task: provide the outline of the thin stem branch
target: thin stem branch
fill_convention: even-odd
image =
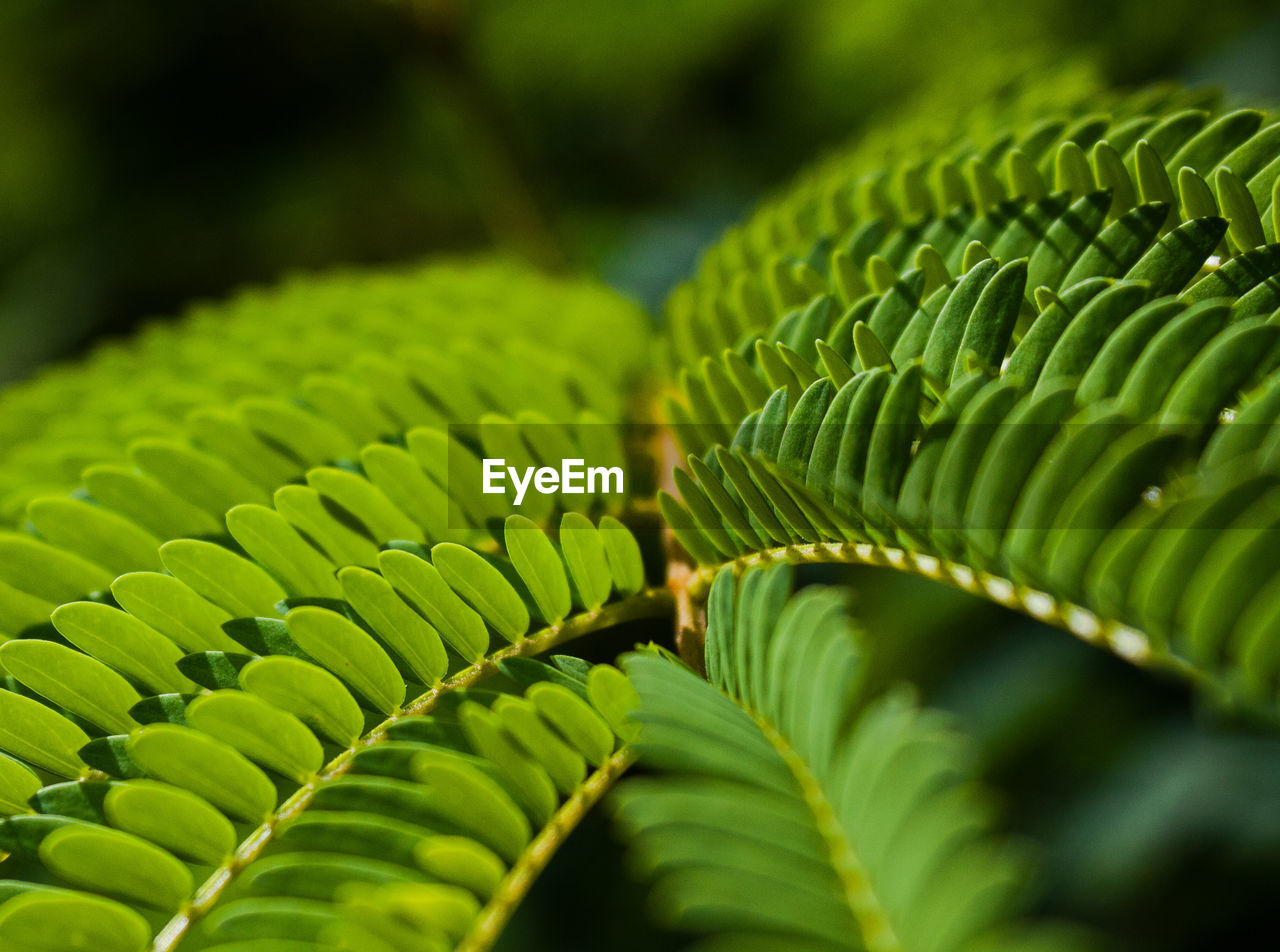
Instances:
[[[629,748],[623,747],[581,784],[524,851],[503,879],[495,893],[474,921],[470,930],[458,946],[455,952],[486,952],[491,948],[517,907],[560,846],[590,810],[634,761],[635,755]]]
[[[1136,666],[1168,670],[1192,681],[1215,697],[1226,698],[1226,688],[1206,673],[1154,643],[1146,633],[1118,621],[1102,617],[1086,607],[1062,600],[1047,592],[959,563],[920,553],[863,542],[829,542],[777,547],[751,553],[721,565],[698,568],[690,587],[691,598],[703,601],[717,573],[728,564],[737,575],[749,568],[785,563],[796,564],[839,563],[885,567],[950,585],[1062,629],[1091,644],[1103,647]]]

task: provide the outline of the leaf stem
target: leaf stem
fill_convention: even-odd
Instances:
[[[473,923],[468,933],[454,952],[486,952],[491,948],[519,904],[560,846],[590,810],[634,761],[636,757],[630,748],[623,747],[584,781],[557,811],[549,822],[525,849]]]
[[[258,858],[280,829],[290,820],[305,811],[319,786],[348,772],[359,752],[384,740],[391,725],[404,718],[429,713],[443,694],[474,684],[494,674],[500,662],[509,658],[539,655],[561,644],[596,631],[636,619],[658,617],[672,611],[672,596],[666,589],[649,589],[594,612],[575,615],[556,626],[550,626],[508,646],[465,668],[420,696],[377,726],[349,748],[339,753],[314,777],[293,793],[265,822],[246,837],[229,860],[215,870],[197,891],[191,903],[169,921],[153,940],[152,952],[171,952],[203,916],[207,915],[241,871]],[[572,797],[561,811],[574,802]]]
[[[745,555],[721,565],[699,568],[689,590],[693,598],[704,600],[714,578],[726,564],[737,574],[751,568],[783,563],[800,564],[839,563],[886,567],[956,587],[1064,630],[1086,642],[1104,648],[1139,667],[1170,671],[1196,683],[1200,688],[1221,699],[1229,697],[1225,687],[1213,677],[1166,650],[1165,646],[1144,632],[1116,620],[1104,618],[1089,609],[1027,585],[936,556],[865,542],[830,542],[774,547]]]
[[[817,828],[827,847],[831,863],[844,888],[847,901],[854,919],[858,925],[864,947],[870,952],[901,952],[902,946],[884,909],[874,891],[868,874],[820,784],[803,759],[773,724],[755,712],[751,712],[754,721],[786,764],[798,783],[805,801],[814,815]]]

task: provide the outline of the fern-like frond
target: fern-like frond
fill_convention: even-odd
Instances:
[[[876,229],[878,240],[909,247],[916,266],[899,274],[885,255],[869,255],[865,280],[850,292],[824,293],[680,377],[684,400],[668,402],[675,435],[689,456],[662,508],[675,533],[709,576],[727,560],[814,558],[890,564],[943,579],[1063,625],[1133,660],[1170,666],[1204,682],[1218,695],[1274,707],[1278,651],[1267,629],[1275,596],[1265,529],[1251,540],[1241,532],[1266,521],[1267,501],[1245,515],[1214,499],[1268,484],[1275,462],[1270,442],[1280,345],[1277,323],[1280,250],[1258,216],[1274,207],[1277,135],[1254,111],[1212,117],[1184,110],[1161,122],[1150,116],[1129,128],[1130,150],[1113,149],[1137,174],[1137,189],[1087,176],[1079,141],[1063,137],[1054,158],[1058,190],[1049,195],[1028,185],[1034,172],[1015,158],[1009,173],[1037,198],[958,207],[987,233],[920,231],[899,222]],[[1161,192],[1165,167],[1140,129],[1176,149],[1181,197]],[[1109,126],[1099,119],[1089,126],[1092,141],[1106,145]],[[1199,561],[1194,540],[1219,547]],[[1138,196],[1116,208],[1117,194]],[[1217,198],[1198,175],[1214,179]]]
[[[639,861],[657,880],[654,903],[676,926],[713,937],[699,949],[846,950],[1054,949],[1082,947],[1075,931],[1016,921],[1029,897],[1030,859],[1024,846],[990,833],[990,802],[973,781],[970,755],[964,740],[940,713],[920,709],[903,690],[869,700],[860,697],[861,646],[839,590],[808,589],[788,602],[790,571],[748,571],[738,583],[727,568],[717,578],[710,595],[706,655],[709,684],[674,662],[652,656],[630,655],[623,664],[640,696],[638,754],[661,774],[625,782],[616,793],[618,811],[635,838]]]
[[[1016,259],[1057,221],[1062,245],[1033,268],[1031,290],[1068,275],[1072,256],[1110,224],[1108,239],[1092,256],[1114,254],[1116,273],[1152,229],[1163,235],[1179,223],[1221,215],[1232,223],[1219,249],[1225,258],[1276,240],[1273,193],[1279,170],[1274,163],[1280,130],[1256,110],[1224,111],[1212,95],[1154,88],[1126,97],[1088,96],[1068,112],[1026,111],[1016,103],[982,107],[950,124],[931,115],[927,124],[895,123],[892,148],[873,136],[812,169],[707,252],[696,277],[671,295],[667,312],[674,365],[694,371],[705,356],[713,359],[825,294],[841,311],[859,302],[869,290],[885,292],[902,284],[897,293],[920,301],[950,274],[958,274],[974,241],[1005,262]],[[814,337],[800,333],[805,348]]]
[[[302,724],[251,691],[217,690],[186,704],[185,726],[173,723],[142,729],[127,742],[138,772],[164,777],[81,778],[33,790],[27,811],[0,822],[0,844],[9,853],[0,887],[0,940],[17,949],[36,934],[47,947],[137,951],[156,933],[152,949],[236,947],[242,941],[293,943],[304,949],[486,949],[532,880],[587,808],[598,799],[631,760],[622,743],[634,733],[628,715],[635,695],[619,671],[560,656],[553,667],[510,653],[465,670],[388,719],[321,767],[319,742]],[[302,783],[276,807],[275,796],[285,780]],[[482,675],[501,673],[496,690],[474,687]],[[325,703],[339,708],[345,700],[332,690]]]
[[[315,466],[346,459],[366,443],[424,425],[479,422],[483,415],[543,414],[556,424],[572,424],[585,410],[616,423],[626,386],[643,370],[646,351],[645,318],[634,306],[595,284],[550,280],[513,264],[455,262],[392,272],[354,272],[291,280],[276,288],[247,290],[226,303],[199,305],[180,321],[152,326],[127,341],[102,345],[83,360],[54,366],[31,381],[8,388],[0,400],[0,509],[6,517],[20,516],[31,498],[80,486],[84,468],[97,464],[89,491],[106,504],[141,495],[156,524],[165,516],[213,532],[196,508],[217,521],[233,501],[250,502]],[[121,466],[150,477],[142,486],[121,476]]]
[[[346,369],[299,379],[307,360],[287,293],[267,303],[285,313],[274,332],[299,352],[265,394],[195,409],[174,435],[133,439],[119,463],[106,456],[87,468],[75,494],[40,495],[26,504],[23,527],[0,534],[0,756],[0,854],[0,946],[43,941],[78,948],[171,948],[198,926],[205,940],[330,941],[351,949],[391,941],[419,932],[432,948],[477,929],[469,947],[483,949],[565,832],[626,764],[610,727],[624,725],[625,682],[617,671],[592,678],[605,720],[585,702],[586,665],[568,659],[559,673],[525,659],[589,632],[669,611],[670,596],[647,588],[639,543],[622,522],[625,494],[531,495],[520,516],[482,492],[481,455],[533,466],[578,456],[606,466],[626,464],[619,426],[642,347],[622,353],[635,314],[597,290],[581,294],[531,278],[532,300],[505,313],[492,268],[487,293],[469,300],[465,281],[391,282],[405,307],[362,320],[339,330]],[[238,310],[178,332],[178,353],[205,354],[222,335],[276,341]],[[206,918],[264,852],[272,854],[271,874],[248,878],[262,886],[205,926]],[[441,328],[437,347],[395,345],[430,333],[433,320],[461,321],[473,306],[481,316],[473,329]],[[504,700],[473,686],[498,672],[500,693],[513,679],[556,682]],[[563,309],[554,333],[534,335],[534,311]],[[409,823],[406,815],[434,798],[436,823]],[[425,324],[413,327],[415,294],[432,291]],[[423,859],[412,850],[428,834],[437,835],[440,855]],[[483,874],[485,889],[447,880],[455,869]],[[138,370],[158,355],[139,345],[122,367]],[[313,881],[310,856],[276,857],[299,850],[327,853]],[[552,828],[523,856],[526,843],[547,822]],[[337,816],[312,808],[338,796]],[[336,282],[334,303],[351,303]],[[313,368],[331,366],[320,348]],[[56,382],[30,388],[52,395]]]

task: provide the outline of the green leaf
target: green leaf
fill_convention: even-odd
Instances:
[[[601,766],[612,754],[614,743],[613,733],[603,719],[577,694],[558,684],[543,682],[531,686],[525,694],[536,706],[540,715],[594,766]]]
[[[589,611],[597,611],[608,599],[611,592],[613,581],[604,545],[596,528],[587,518],[577,513],[564,513],[561,520],[559,538],[565,561],[583,606]]]
[[[530,616],[520,596],[500,572],[472,550],[458,544],[445,542],[436,544],[431,550],[432,562],[446,583],[466,600],[497,632],[510,641],[516,641],[527,631],[530,623]]]
[[[355,565],[371,566],[376,564],[377,547],[364,531],[363,527],[347,518],[339,518],[333,509],[317,491],[307,486],[287,485],[275,491],[273,498],[275,509],[296,528],[314,541],[333,563],[340,566]]]
[[[342,570],[338,577],[347,600],[378,636],[402,658],[424,685],[435,685],[444,677],[448,666],[448,659],[439,633],[397,595],[389,582],[375,572],[352,566]]]
[[[645,584],[645,571],[640,547],[634,535],[623,523],[611,516],[606,515],[600,520],[598,528],[599,536],[604,546],[614,586],[621,596],[633,595],[641,591]]]
[[[347,854],[385,860],[408,868],[414,868],[414,847],[433,832],[428,828],[371,812],[309,810],[298,815],[281,830],[278,842],[282,849]]]
[[[168,852],[140,838],[124,832],[100,827],[75,825],[61,828],[45,837],[39,848],[40,861],[53,873],[70,884],[168,912],[175,911],[188,900],[194,884],[188,868]]]
[[[336,901],[350,884],[382,885],[389,883],[421,881],[421,875],[400,865],[373,858],[335,854],[328,855],[310,852],[270,856],[250,864],[239,879],[240,888],[249,896],[271,896]]]
[[[807,589],[789,603],[757,593],[777,594],[773,579],[790,577],[786,569],[775,569],[768,583],[758,570],[749,570],[736,597],[730,569],[716,582],[716,622],[708,631],[707,658],[715,657],[716,683],[709,684],[681,666],[652,654],[631,654],[624,662],[641,699],[640,757],[658,776],[627,782],[614,794],[620,814],[659,883],[653,898],[665,918],[680,929],[721,938],[721,948],[859,948],[891,935],[902,948],[959,948],[999,942],[1024,903],[1027,863],[1014,844],[987,834],[989,807],[973,783],[964,743],[936,713],[920,710],[901,692],[859,703],[860,649],[837,590]],[[1045,948],[1076,948],[1071,931],[1035,925],[1022,927]]]
[[[512,864],[517,860],[531,836],[529,822],[523,813],[497,783],[479,771],[464,764],[418,758],[413,765],[413,775],[416,780],[429,786],[434,811]]]
[[[217,809],[195,794],[177,787],[144,779],[111,784],[103,803],[105,816],[110,825],[150,841],[190,861],[207,865],[219,865],[235,850],[237,839],[234,827]]]
[[[35,500],[27,507],[27,520],[45,540],[116,575],[131,571],[161,568],[156,550],[162,541],[122,516],[80,500],[61,497],[50,497]]]
[[[259,823],[269,815],[276,805],[276,789],[265,774],[229,745],[193,729],[172,724],[155,724],[142,727],[130,735],[126,744],[127,755],[151,777],[193,792],[227,814],[250,823]]]
[[[601,715],[614,733],[625,741],[633,741],[639,732],[639,725],[631,715],[640,707],[640,699],[633,686],[622,672],[610,665],[600,664],[592,666],[587,679],[587,693],[589,702]]]
[[[211,650],[234,651],[241,647],[224,633],[222,625],[233,618],[231,614],[199,595],[175,576],[151,572],[124,574],[111,583],[110,589],[117,602],[131,615],[150,626],[188,652]]]
[[[0,942],[18,952],[142,952],[150,940],[151,930],[144,918],[129,907],[115,901],[65,890],[43,887],[24,892],[0,904]],[[59,923],[56,930],[50,929],[50,923]]]
[[[504,526],[505,548],[513,565],[528,589],[547,624],[555,625],[564,620],[572,610],[571,595],[565,567],[553,544],[535,523],[523,516],[517,514],[507,517]]]
[[[73,602],[61,606],[52,613],[51,620],[61,635],[87,654],[109,665],[156,693],[193,691],[196,686],[178,671],[176,664],[184,653],[177,645],[128,613],[98,602]]]
[[[178,497],[157,482],[123,466],[103,464],[87,468],[82,475],[85,488],[95,501],[124,516],[160,538],[212,535],[220,531],[218,523],[205,512]]]
[[[471,608],[451,589],[431,563],[407,552],[391,549],[379,553],[378,562],[381,573],[403,597],[430,621],[450,647],[465,659],[473,662],[482,659],[489,643],[489,636],[482,617]]]
[[[41,781],[32,771],[19,762],[7,756],[0,755],[0,817],[21,813],[27,813],[31,811],[27,801],[41,787]]]
[[[526,699],[503,695],[494,702],[493,711],[500,720],[502,729],[528,757],[540,764],[561,794],[570,795],[586,776],[585,760],[554,732],[539,715],[535,706]]]
[[[312,733],[294,716],[281,710],[255,694],[231,690],[222,690],[200,696],[189,705],[186,717],[188,725],[227,743],[256,763],[300,783],[306,783],[324,764],[323,750]]]
[[[152,476],[172,492],[215,518],[221,519],[223,514],[239,503],[265,503],[262,491],[218,458],[169,440],[143,439],[131,444],[129,451],[132,460],[138,468]]]
[[[356,690],[378,710],[385,714],[391,714],[403,704],[405,699],[405,685],[391,659],[369,634],[341,615],[321,608],[303,607],[290,611],[286,619],[291,634],[300,647],[318,662]]]
[[[0,578],[19,590],[56,604],[81,598],[92,592],[106,589],[111,583],[111,574],[86,560],[24,533],[12,532],[0,532]]]
[[[249,397],[240,401],[236,408],[239,415],[250,428],[266,436],[268,440],[285,447],[308,465],[355,456],[357,446],[335,426],[323,418],[291,402],[263,397]]]
[[[413,519],[416,524],[425,530],[426,537],[433,540],[443,536],[448,526],[448,497],[442,488],[426,476],[414,457],[407,451],[395,446],[377,443],[365,447],[360,454],[361,464],[367,476],[399,510]]]
[[[217,544],[198,540],[175,540],[164,544],[160,549],[160,556],[166,569],[197,593],[236,617],[276,615],[275,605],[287,596],[285,592],[261,567]]]
[[[330,467],[322,467],[308,471],[306,478],[308,485],[356,516],[379,541],[402,540],[424,542],[425,538],[417,524],[401,511],[371,482],[353,473]]]
[[[275,656],[253,660],[239,670],[239,681],[244,690],[261,697],[275,706],[294,715],[337,743],[346,746],[352,745],[364,731],[364,718],[357,703],[338,678],[317,665],[293,657]]]
[[[492,897],[506,872],[506,866],[498,855],[479,843],[465,837],[451,836],[433,836],[419,843],[415,850],[415,859],[424,872],[441,881],[461,886],[469,890],[483,901]]]
[[[503,732],[499,716],[475,702],[463,702],[458,711],[458,718],[471,749],[494,765],[506,781],[505,785],[535,825],[541,827],[549,821],[557,805],[556,789],[546,772],[539,763],[531,759]]]
[[[122,677],[100,661],[57,643],[33,639],[8,641],[0,646],[0,664],[16,679],[42,696],[110,733],[126,733],[137,726],[128,710],[141,699],[139,693]]]
[[[6,690],[0,690],[0,749],[24,761],[61,777],[76,777],[84,769],[77,752],[91,740],[87,734],[69,720],[39,702]]]
[[[340,598],[340,589],[334,577],[336,566],[305,541],[283,516],[269,507],[257,505],[240,505],[226,513],[226,525],[233,537],[249,555],[280,579],[290,594]]]
[[[1267,244],[1262,223],[1253,200],[1245,184],[1227,168],[1219,168],[1215,182],[1224,217],[1230,222],[1228,236],[1235,247],[1241,251],[1248,251]]]

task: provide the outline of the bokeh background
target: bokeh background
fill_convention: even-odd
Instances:
[[[654,306],[710,237],[803,162],[924,97],[940,108],[974,99],[1028,73],[1070,63],[1108,83],[1131,84],[1168,76],[1228,84],[1240,94],[1271,96],[1280,90],[1280,17],[1266,0],[795,0],[96,0],[5,0],[0,5],[0,381],[22,377],[38,365],[147,318],[178,313],[187,302],[293,271],[498,246],[551,267],[597,271]]]
[[[1263,0],[594,0],[3,0],[0,4],[0,383],[235,287],[296,272],[496,248],[554,270],[599,274],[658,313],[665,291],[692,268],[700,247],[808,160],[924,101],[934,110],[957,108],[1037,72],[1117,86],[1168,78],[1227,86],[1238,99],[1280,101],[1280,12]],[[1280,869],[1280,746],[1255,725],[1206,717],[1184,690],[1026,620],[907,579],[878,577],[863,589],[861,608],[884,650],[881,677],[918,679],[927,701],[953,710],[976,738],[987,777],[1007,795],[1007,822],[1040,842],[1049,856],[1044,909],[1098,924],[1127,949],[1261,948],[1255,927],[1274,929],[1268,894]],[[648,924],[603,813],[569,842],[504,940],[505,951],[677,948],[683,941]]]

